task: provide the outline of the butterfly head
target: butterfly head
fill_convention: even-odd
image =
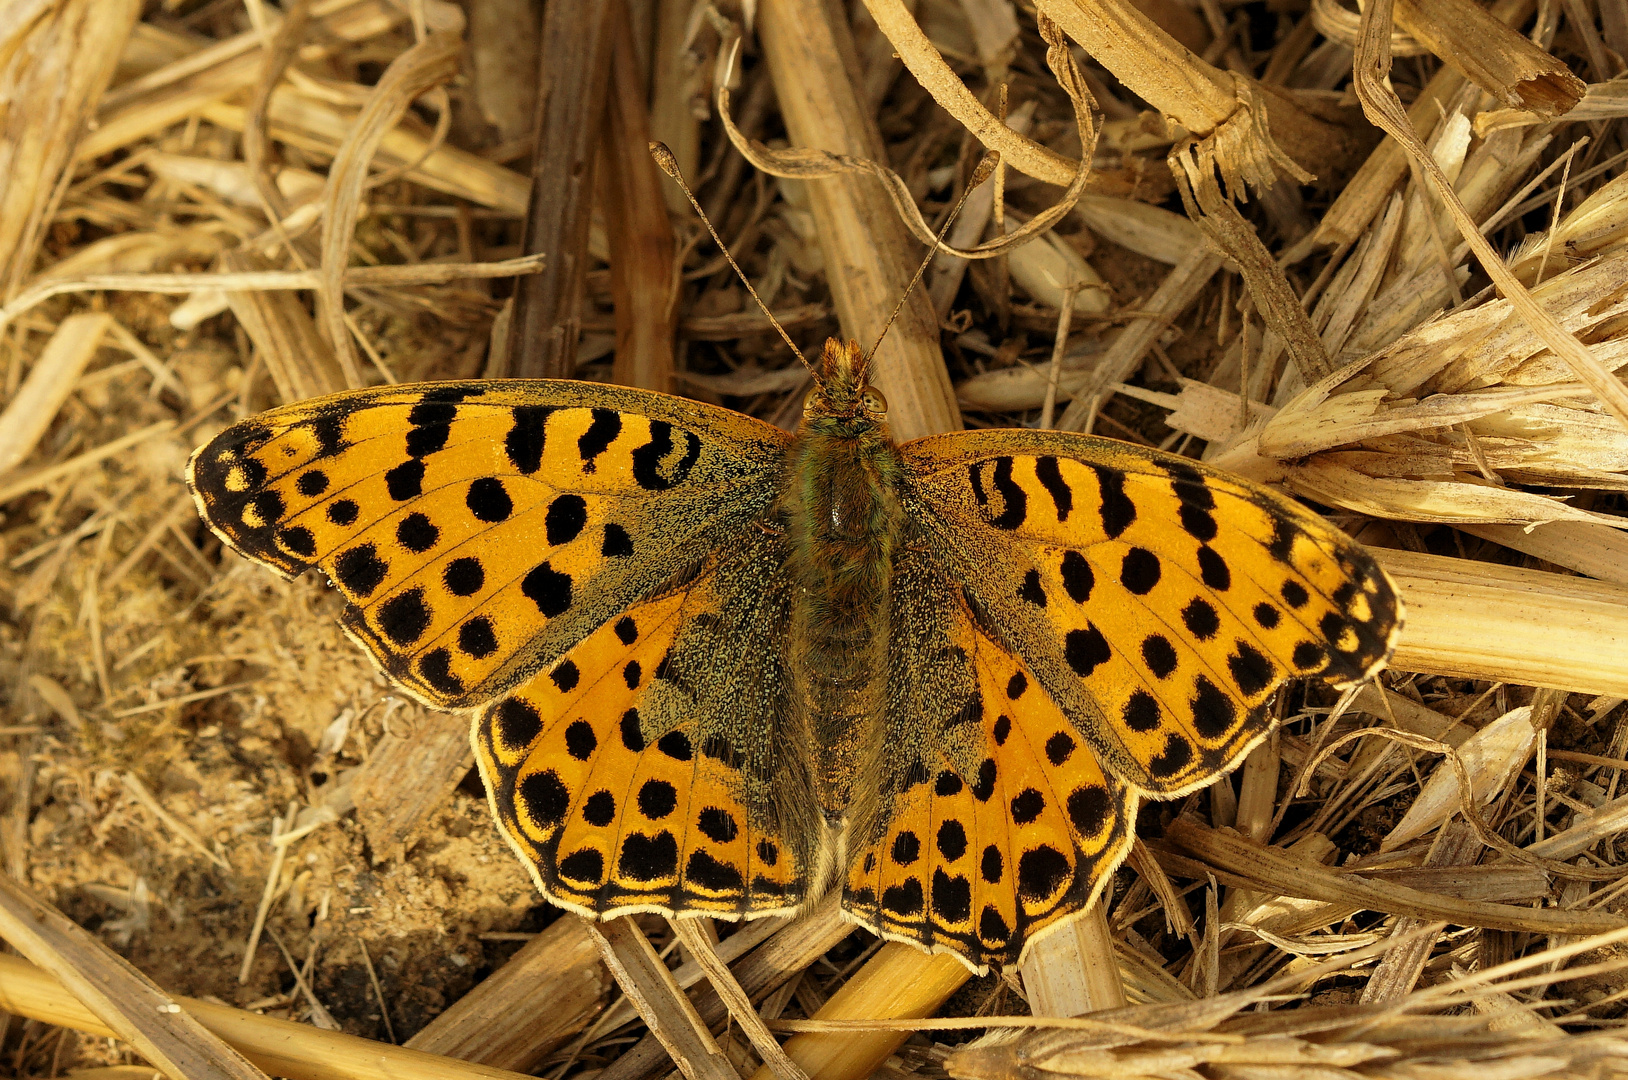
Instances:
[[[887,403],[881,392],[869,383],[869,359],[855,342],[842,342],[832,337],[826,343],[820,365],[814,372],[814,386],[805,399],[805,424],[836,434],[858,435],[864,432],[881,429],[886,421]]]

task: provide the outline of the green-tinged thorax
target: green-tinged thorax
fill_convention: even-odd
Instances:
[[[797,659],[796,684],[810,740],[821,756],[815,763],[821,807],[830,826],[856,811],[862,816],[869,809],[850,806],[855,793],[876,790],[877,785],[855,781],[880,767],[882,705],[885,687],[889,580],[903,522],[898,492],[902,465],[885,423],[886,400],[867,383],[867,361],[855,343],[828,342],[795,439],[780,506],[791,540],[794,579],[798,582],[789,655]]]

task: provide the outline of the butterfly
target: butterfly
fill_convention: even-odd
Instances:
[[[641,912],[737,919],[798,912],[835,887],[848,917],[885,937],[956,955],[976,970],[1019,963],[1027,946],[1095,901],[1130,846],[1139,800],[1173,798],[1215,781],[1272,729],[1268,700],[1290,678],[1313,675],[1340,686],[1368,679],[1389,659],[1403,616],[1395,587],[1368,552],[1316,515],[1272,491],[1183,458],[1111,440],[1039,429],[963,431],[895,445],[858,346],[828,342],[795,435],[717,406],[638,389],[575,381],[472,381],[377,387],[291,404],[234,424],[193,454],[187,476],[201,515],[228,546],[290,578],[317,566],[344,595],[343,626],[403,691],[432,708],[470,711],[475,754],[497,824],[547,900],[589,917]]]

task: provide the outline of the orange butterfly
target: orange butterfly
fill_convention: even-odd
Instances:
[[[319,566],[347,598],[343,625],[405,692],[433,707],[472,711],[475,750],[498,824],[549,900],[599,918],[634,911],[733,918],[797,912],[838,886],[848,915],[881,935],[957,955],[975,968],[1016,963],[1036,936],[1090,905],[1128,849],[1139,798],[1171,798],[1215,781],[1271,729],[1266,702],[1289,677],[1315,675],[1337,684],[1367,679],[1389,658],[1402,618],[1394,586],[1366,551],[1318,517],[1266,489],[1172,455],[1081,434],[1026,430],[967,431],[894,445],[858,346],[829,342],[795,436],[736,412],[648,391],[572,381],[485,381],[379,387],[298,403],[238,422],[195,453],[188,476],[202,517],[234,549],[290,577]]]

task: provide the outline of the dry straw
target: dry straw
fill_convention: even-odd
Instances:
[[[877,1076],[1294,1078],[1606,1075],[1627,1069],[1621,833],[1628,829],[1628,518],[1628,343],[1628,188],[1619,147],[1628,23],[1614,4],[1396,0],[1295,11],[1121,0],[867,0],[863,5],[640,3],[589,5],[372,0],[140,6],[63,0],[0,11],[0,361],[0,593],[8,603],[0,745],[0,934],[28,959],[0,958],[0,1007],[35,1021],[5,1043],[29,1076],[116,1059],[47,1025],[109,1038],[173,1077],[549,1077],[831,1080]],[[193,528],[178,465],[208,431],[264,406],[369,383],[511,374],[586,375],[725,401],[786,426],[798,416],[804,377],[644,152],[662,139],[786,332],[805,345],[830,332],[873,342],[904,299],[876,359],[897,435],[1037,422],[1165,445],[1301,495],[1374,547],[1410,611],[1390,673],[1338,700],[1295,689],[1276,703],[1282,723],[1223,785],[1151,810],[1106,903],[1033,949],[1021,970],[977,980],[957,961],[856,934],[831,895],[801,918],[737,925],[643,917],[514,931],[533,898],[467,788],[466,720],[402,706],[339,637],[319,586],[268,584]],[[237,991],[198,975],[210,963],[246,980],[241,1006],[169,995],[109,947],[127,941],[197,995]],[[520,947],[492,973],[469,958],[487,927]],[[45,901],[87,918],[108,904],[99,941]],[[923,289],[903,288],[936,245]]]

